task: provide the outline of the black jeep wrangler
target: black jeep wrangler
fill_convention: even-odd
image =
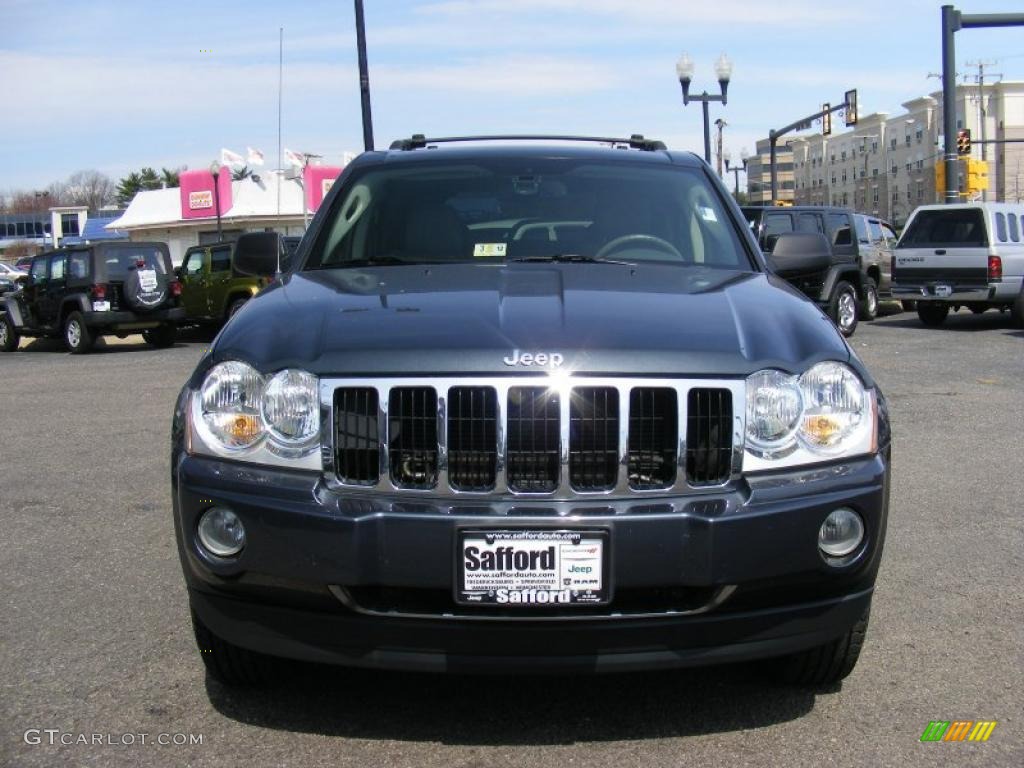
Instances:
[[[0,351],[11,351],[17,348],[20,337],[62,337],[71,353],[87,353],[98,336],[110,334],[121,337],[140,332],[148,343],[156,347],[168,347],[175,342],[178,322],[184,319],[184,310],[180,306],[180,285],[175,279],[167,246],[162,243],[134,242],[114,242],[64,248],[38,255],[31,262],[28,278],[18,291],[0,298]]]
[[[868,371],[815,303],[770,272],[738,206],[703,160],[644,139],[466,141],[417,137],[357,157],[336,181],[286,272],[230,319],[180,392],[173,418],[171,463],[174,524],[200,655],[213,677],[234,685],[260,680],[276,656],[367,667],[484,673],[635,670],[757,659],[787,680],[812,684],[833,683],[852,671],[864,640],[888,514],[891,439],[885,400]],[[252,275],[275,272],[281,244],[270,232],[241,236],[235,266]],[[793,233],[792,260],[816,243]]]

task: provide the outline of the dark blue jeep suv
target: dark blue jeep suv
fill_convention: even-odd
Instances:
[[[212,675],[225,683],[256,683],[277,656],[364,667],[461,672],[618,671],[766,659],[765,667],[790,681],[818,685],[840,680],[852,670],[862,646],[885,533],[889,494],[890,432],[884,396],[826,315],[778,275],[829,256],[821,235],[793,234],[779,239],[770,269],[725,187],[700,159],[646,139],[428,139],[418,136],[360,156],[339,177],[285,272],[230,320],[181,391],[174,417],[172,460],[174,522],[201,657]],[[238,242],[238,266],[256,275],[279,271],[281,247],[268,233],[253,233]]]

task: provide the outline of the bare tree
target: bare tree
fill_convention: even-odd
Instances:
[[[115,197],[116,187],[113,181],[106,175],[96,170],[81,170],[72,174],[68,179],[66,185],[66,197],[69,204],[87,206],[91,211],[95,211],[113,202]]]

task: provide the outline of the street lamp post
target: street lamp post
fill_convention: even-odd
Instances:
[[[702,102],[703,116],[704,148],[704,159],[709,165],[711,161],[711,150],[709,108],[709,102],[721,102],[723,106],[727,104],[727,93],[732,71],[732,61],[724,54],[720,55],[715,64],[715,70],[720,88],[720,94],[710,94],[706,91],[699,95],[690,95],[690,87],[694,71],[694,60],[686,53],[682,53],[676,65],[676,71],[682,89],[683,101],[684,105],[688,105],[692,100]]]
[[[212,161],[210,168],[214,182],[214,189],[213,187],[217,228],[217,239],[219,243],[223,240],[221,218],[219,195],[219,186],[220,164],[218,161]]]
[[[738,181],[740,172],[745,172],[748,164],[748,155],[746,150],[741,150],[741,165],[730,165],[730,157],[725,157],[725,170],[734,174],[734,196],[738,201],[739,197],[739,183]]]

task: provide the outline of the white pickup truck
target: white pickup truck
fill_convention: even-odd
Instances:
[[[919,317],[925,325],[938,326],[944,322],[950,310],[965,307],[976,313],[992,308],[1011,312],[1015,325],[1024,328],[1024,204],[994,203],[978,203],[921,206],[914,211],[894,251],[892,294],[895,299],[916,301]]]

